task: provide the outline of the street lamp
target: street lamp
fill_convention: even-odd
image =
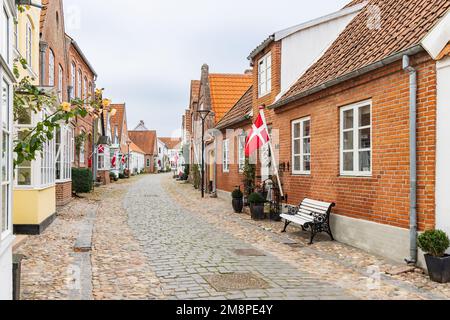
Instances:
[[[214,113],[209,110],[198,110],[197,112],[202,120],[202,158],[201,171],[202,183],[201,190],[202,198],[204,198],[205,194],[205,142],[204,138],[205,132],[205,122],[207,118],[209,115],[214,116]]]

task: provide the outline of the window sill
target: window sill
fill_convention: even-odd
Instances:
[[[373,177],[372,173],[368,174],[357,173],[353,174],[344,173],[340,173],[339,177],[346,178],[371,178]]]
[[[23,191],[40,191],[51,188],[55,187],[55,184],[48,184],[50,185],[40,186],[19,186],[15,185],[14,188],[14,190]]]
[[[311,177],[311,172],[293,172],[292,171],[291,176],[304,177]]]

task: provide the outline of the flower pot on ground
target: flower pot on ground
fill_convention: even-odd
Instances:
[[[235,213],[242,213],[244,205],[243,196],[243,194],[241,190],[239,189],[235,189],[232,193],[232,205]]]
[[[425,258],[430,278],[432,281],[440,283],[450,283],[450,256],[445,253],[450,246],[450,240],[447,234],[440,230],[430,230],[425,232],[418,237],[418,246],[426,253]]]
[[[261,220],[265,218],[265,204],[264,206],[265,201],[263,197],[259,194],[257,193],[253,193],[249,196],[248,201],[250,205],[250,210],[252,219],[257,220]]]

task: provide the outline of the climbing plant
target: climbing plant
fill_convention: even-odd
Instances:
[[[86,132],[81,132],[80,134],[75,137],[75,148],[77,153],[79,153],[81,149],[81,146],[84,145],[87,140],[87,136]]]

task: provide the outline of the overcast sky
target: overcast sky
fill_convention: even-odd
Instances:
[[[181,117],[189,102],[189,85],[191,79],[199,79],[202,63],[209,63],[211,73],[241,73],[250,66],[246,58],[251,51],[269,35],[277,31],[318,17],[335,11],[343,7],[349,0],[215,0],[75,0],[64,0],[66,21],[66,32],[76,40],[98,74],[97,87],[105,87],[105,95],[116,103],[127,102],[128,127],[132,129],[143,119],[148,128],[157,130],[159,136],[180,135]]]

